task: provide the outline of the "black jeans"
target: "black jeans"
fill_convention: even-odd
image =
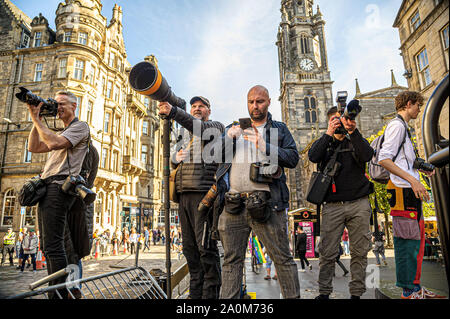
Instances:
[[[41,235],[41,247],[47,260],[47,270],[49,275],[68,266],[68,263],[65,246],[65,233],[67,216],[75,201],[75,197],[62,192],[59,184],[52,183],[47,186],[47,192],[44,198],[39,202],[38,211],[38,222]],[[65,282],[66,277],[62,277],[50,282],[49,285],[54,285]]]
[[[205,235],[207,239],[211,225],[212,214],[202,214],[198,212],[198,205],[206,193],[194,192],[189,192],[180,194],[179,213],[182,232],[183,252],[188,264],[190,276],[190,297],[193,299],[218,299],[221,285],[220,263],[220,259],[216,241],[212,240],[207,241],[208,247],[203,247],[203,237],[206,222],[206,231]]]
[[[33,270],[36,270],[36,253],[32,254],[24,254],[24,256],[22,260],[22,264],[20,265],[21,267],[21,271],[23,271],[25,266],[26,260],[28,260],[28,257],[31,256],[31,261],[33,266]]]
[[[309,267],[309,262],[306,257],[306,250],[301,250],[297,251],[297,252],[300,259],[302,269],[305,269],[305,262],[307,267],[308,265]]]

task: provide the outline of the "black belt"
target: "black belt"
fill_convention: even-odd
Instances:
[[[44,181],[46,184],[50,184],[54,182],[55,181],[59,181],[64,180],[70,175],[53,175],[55,176],[51,176],[45,179],[44,180]]]
[[[325,202],[323,203],[324,205],[329,204],[341,204],[352,203],[360,200],[366,196],[364,196],[359,198],[358,199],[345,201],[337,201]]]

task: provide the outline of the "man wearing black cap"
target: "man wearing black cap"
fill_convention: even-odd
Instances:
[[[206,145],[212,141],[215,136],[220,136],[224,130],[224,125],[216,121],[210,121],[209,117],[211,112],[209,100],[201,96],[195,96],[190,101],[191,107],[190,114],[181,109],[166,102],[159,102],[159,115],[166,115],[177,122],[189,132],[189,138],[177,140],[177,151],[172,158],[172,168],[178,168],[175,181],[177,193],[179,194],[179,213],[182,232],[183,252],[188,264],[190,275],[190,299],[218,299],[221,283],[220,268],[220,260],[216,241],[209,238],[209,230],[212,223],[212,214],[198,212],[199,204],[208,191],[215,182],[215,174],[218,164],[203,157],[202,153]]]

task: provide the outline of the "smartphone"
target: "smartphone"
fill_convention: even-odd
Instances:
[[[244,130],[250,127],[252,127],[252,123],[250,118],[240,118],[239,120],[239,124],[241,129]]]

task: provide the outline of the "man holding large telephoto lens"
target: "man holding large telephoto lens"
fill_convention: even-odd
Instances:
[[[207,98],[200,96],[195,96],[190,101],[191,107],[190,114],[181,109],[166,102],[159,102],[159,115],[168,115],[169,119],[173,119],[188,131],[190,142],[185,141],[182,146],[174,155],[172,159],[173,168],[178,167],[175,183],[179,198],[179,212],[182,234],[183,252],[188,264],[190,276],[190,282],[189,299],[218,299],[221,283],[220,268],[220,260],[216,241],[209,238],[212,214],[208,212],[199,212],[198,206],[215,181],[215,174],[218,164],[204,160],[200,152],[213,140],[201,140],[201,146],[198,142],[207,130],[220,137],[224,130],[224,125],[217,121],[208,120],[211,113],[211,105]]]
[[[351,280],[349,284],[349,288],[352,299],[358,299],[366,290],[365,282],[367,262],[367,255],[371,247],[370,217],[372,212],[371,206],[369,202],[368,195],[373,192],[373,184],[365,177],[365,163],[372,159],[373,149],[357,129],[355,120],[346,116],[342,116],[336,107],[332,107],[327,113],[329,121],[328,128],[325,134],[312,145],[308,153],[309,159],[314,163],[318,163],[318,169],[323,172],[326,166],[330,163],[333,155],[338,151],[333,169],[334,177],[326,195],[323,205],[319,251],[320,256],[319,265],[320,269],[318,281],[320,295],[315,299],[328,299],[333,289],[332,284],[336,259],[339,253],[340,242],[345,226],[349,232],[351,263],[350,261]],[[349,103],[354,105],[357,103],[355,99]]]
[[[75,114],[77,106],[76,96],[72,92],[58,91],[55,98],[58,105],[58,118],[64,123],[64,130],[59,134],[53,133],[42,121],[40,112],[43,102],[37,106],[28,105],[33,125],[28,141],[28,151],[35,153],[43,153],[52,152],[46,163],[41,178],[47,183],[47,191],[45,196],[40,200],[38,208],[38,220],[42,246],[47,262],[47,269],[49,275],[68,266],[68,257],[66,253],[64,236],[67,229],[66,224],[68,216],[74,208],[76,197],[64,192],[61,187],[69,175],[76,176],[80,175],[83,162],[88,150],[89,132],[89,125],[85,122],[79,121]],[[65,282],[65,277],[50,281],[50,286]],[[58,291],[63,299],[67,297],[67,292],[64,288]],[[56,294],[49,294],[49,298],[59,298]]]

